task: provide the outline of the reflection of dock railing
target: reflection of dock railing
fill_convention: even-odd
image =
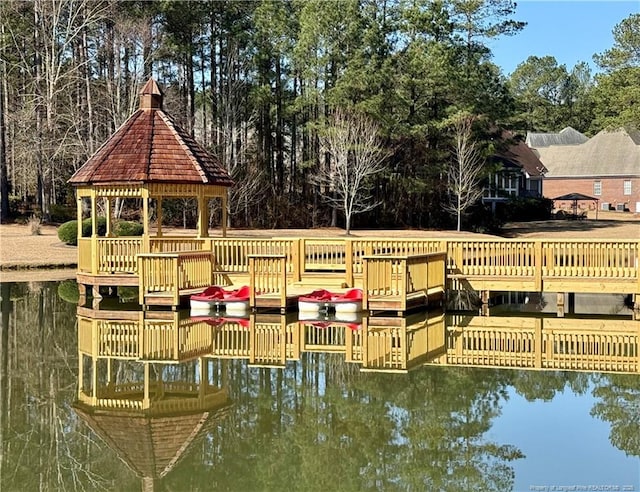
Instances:
[[[610,321],[584,319],[514,317],[472,317],[459,328],[455,320],[447,332],[447,351],[445,363],[455,365],[574,370],[589,370],[640,373],[640,322],[629,320],[616,320],[614,329],[606,328]]]
[[[78,346],[80,351],[99,358],[103,357],[160,362],[174,362],[190,360],[210,353],[212,342],[212,326],[196,318],[181,317],[179,312],[163,313],[164,319],[145,319],[143,311],[137,313],[129,319],[104,319],[78,316]]]
[[[460,314],[446,317],[441,310],[419,311],[407,316],[381,315],[365,316],[352,321],[298,319],[297,314],[251,313],[246,317],[189,316],[189,311],[106,311],[78,308],[78,349],[80,354],[108,364],[117,359],[138,362],[163,364],[194,361],[200,358],[243,359],[255,366],[284,367],[288,361],[299,360],[304,352],[343,354],[346,362],[361,364],[362,370],[405,371],[427,364],[534,369],[640,373],[640,322],[625,318],[561,318],[545,316],[483,316]],[[126,391],[123,384],[118,391]]]
[[[444,352],[445,338],[444,331],[444,313],[440,312],[418,313],[404,318],[370,317],[367,321],[367,328],[363,333],[362,347],[363,351],[362,371],[374,371],[405,372],[420,366]]]

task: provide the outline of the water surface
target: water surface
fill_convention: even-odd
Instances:
[[[547,313],[479,317],[472,313],[418,313],[406,318],[365,318],[343,323],[298,322],[296,315],[236,320],[193,320],[185,311],[152,321],[117,298],[102,311],[77,310],[67,283],[1,283],[2,311],[0,414],[0,490],[7,490],[318,490],[516,490],[640,490],[640,378],[637,340],[640,324],[618,310],[610,316],[584,314],[562,321]],[[607,342],[576,338],[576,326],[608,334]]]

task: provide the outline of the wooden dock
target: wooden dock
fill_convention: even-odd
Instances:
[[[251,238],[162,238],[146,238],[147,245],[135,238],[97,238],[79,243],[79,258],[91,258],[83,248],[96,246],[98,259],[79,261],[78,279],[83,293],[89,285],[99,297],[101,286],[139,285],[141,305],[179,307],[189,293],[201,290],[210,285],[250,285],[255,294],[251,302],[252,309],[277,309],[285,311],[294,308],[298,293],[318,288],[353,287],[363,288],[365,310],[402,313],[415,308],[439,304],[449,290],[474,290],[486,301],[492,292],[581,293],[613,293],[633,295],[636,308],[640,311],[640,240],[543,240],[481,239],[333,238],[322,239],[292,238],[255,239]]]

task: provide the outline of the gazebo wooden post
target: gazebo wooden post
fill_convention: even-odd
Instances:
[[[92,377],[91,400],[91,404],[95,406],[97,403],[98,398],[97,397],[97,386],[98,382],[97,371],[97,357],[95,353],[92,356]]]
[[[81,197],[79,192],[76,193],[77,215],[77,238],[78,252],[80,245],[80,241],[82,237],[82,227],[83,213],[82,206],[83,198]]]
[[[97,275],[98,273],[99,258],[98,253],[98,232],[97,209],[97,195],[96,191],[93,187],[90,194],[91,206],[91,217],[92,231],[91,235],[92,269],[91,267],[92,274]],[[96,285],[94,286],[94,298],[97,291]],[[82,223],[77,226],[82,230]]]
[[[109,385],[113,383],[113,374],[112,369],[113,359],[107,357],[106,362],[106,377]]]
[[[84,372],[84,356],[81,350],[78,348],[78,376],[77,395],[77,399],[80,399],[83,392]]]
[[[209,384],[208,367],[207,360],[202,357],[198,357],[198,368],[200,381],[201,383],[198,389],[199,396],[199,400],[203,401],[206,395],[206,390]]]
[[[144,392],[142,408],[147,410],[150,406],[150,383],[149,379],[150,375],[149,368],[149,363],[144,361]]]
[[[201,187],[198,190],[197,200],[198,206],[198,217],[197,238],[208,238],[208,200],[203,191]]]
[[[106,228],[105,237],[112,237],[113,233],[112,220],[111,197],[104,197],[105,205],[106,224]]]
[[[162,211],[162,206],[163,198],[161,195],[156,198],[156,209],[157,223],[157,227],[156,236],[158,237],[162,237],[162,222],[163,218]]]
[[[143,246],[143,253],[150,253],[150,235],[149,228],[150,230],[149,205],[149,191],[146,186],[141,188],[141,193],[143,205],[143,215],[142,219],[143,225],[143,234],[142,238]]]

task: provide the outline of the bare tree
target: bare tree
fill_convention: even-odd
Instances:
[[[478,144],[473,138],[472,127],[476,118],[472,115],[462,114],[455,117],[453,124],[455,143],[453,154],[453,159],[447,170],[447,188],[450,195],[450,201],[444,205],[445,210],[457,216],[457,231],[461,231],[461,217],[469,208],[481,198],[483,191],[481,181],[484,170],[483,165],[483,159]]]
[[[6,149],[6,120],[5,116],[6,78],[6,66],[5,57],[1,55],[0,60],[0,222],[4,223],[9,216],[9,193],[10,189],[8,175],[8,171]],[[4,36],[4,25],[0,27],[0,35]],[[0,53],[3,53],[3,45],[0,45]]]
[[[329,124],[320,134],[321,148],[329,157],[326,167],[320,169],[314,177],[314,181],[319,187],[321,196],[335,209],[344,212],[346,235],[350,234],[352,218],[354,214],[361,213],[375,208],[379,203],[374,201],[370,191],[372,177],[383,171],[388,153],[382,144],[377,124],[362,114],[336,109]]]
[[[249,89],[241,73],[247,69],[239,59],[237,49],[234,45],[229,51],[223,65],[219,68],[224,82],[220,83],[217,104],[217,129],[218,153],[223,165],[235,182],[235,186],[230,188],[227,209],[228,227],[232,225],[231,221],[244,217],[245,224],[250,224],[249,209],[265,200],[265,173],[249,158],[255,149],[255,145],[251,141],[255,135],[250,135],[250,130],[254,125],[258,114],[254,111],[247,114],[246,107],[246,100]]]
[[[10,73],[12,77],[12,99],[21,103],[7,117],[7,122],[13,127],[9,130],[16,136],[11,141],[12,163],[22,168],[13,172],[25,176],[24,194],[35,194],[38,207],[46,218],[59,189],[65,183],[69,169],[73,162],[78,160],[78,152],[89,137],[88,132],[78,129],[78,125],[86,124],[86,119],[79,116],[77,108],[87,109],[78,96],[79,84],[88,77],[90,57],[80,49],[83,39],[107,14],[106,2],[97,2],[89,0],[36,0],[29,3],[8,3],[6,14],[14,21],[3,25],[5,48],[11,51],[12,56],[6,58],[5,77]],[[25,28],[31,32],[31,36],[25,36]],[[14,85],[22,79],[22,85]],[[20,112],[20,119],[14,118]]]

